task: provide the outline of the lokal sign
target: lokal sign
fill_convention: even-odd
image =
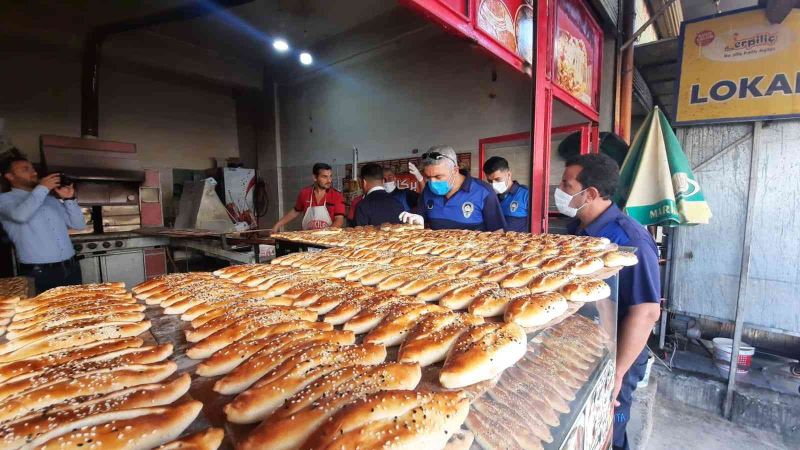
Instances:
[[[794,9],[781,24],[770,24],[762,8],[753,8],[683,23],[680,39],[681,68],[679,74],[676,125],[800,117],[800,10]]]

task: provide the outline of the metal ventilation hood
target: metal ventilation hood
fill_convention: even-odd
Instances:
[[[75,179],[89,181],[116,181],[141,183],[145,178],[145,173],[137,156],[135,144],[101,140],[48,135],[41,135],[40,140],[41,159],[44,171],[48,173],[62,172]]]

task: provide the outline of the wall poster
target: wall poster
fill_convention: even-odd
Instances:
[[[534,21],[533,0],[478,0],[476,11],[476,26],[478,30],[486,34],[508,50],[521,58],[529,64],[533,63],[533,43]]]
[[[599,82],[601,33],[586,6],[579,0],[560,0],[557,4],[556,28],[554,38],[553,82],[575,98],[596,110],[599,102],[598,88]]]

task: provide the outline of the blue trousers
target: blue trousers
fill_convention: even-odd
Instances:
[[[615,410],[613,436],[613,446],[614,450],[629,450],[629,445],[626,432],[627,425],[630,418],[630,412],[633,399],[633,394],[636,389],[638,383],[643,379],[646,369],[649,353],[646,346],[642,352],[633,363],[629,370],[625,373],[617,400],[620,404]]]

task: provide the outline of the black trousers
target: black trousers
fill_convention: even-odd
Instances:
[[[75,257],[61,262],[45,264],[20,264],[20,275],[30,277],[34,279],[36,291],[37,295],[49,289],[60,286],[73,285],[82,284],[82,276],[80,266]]]

